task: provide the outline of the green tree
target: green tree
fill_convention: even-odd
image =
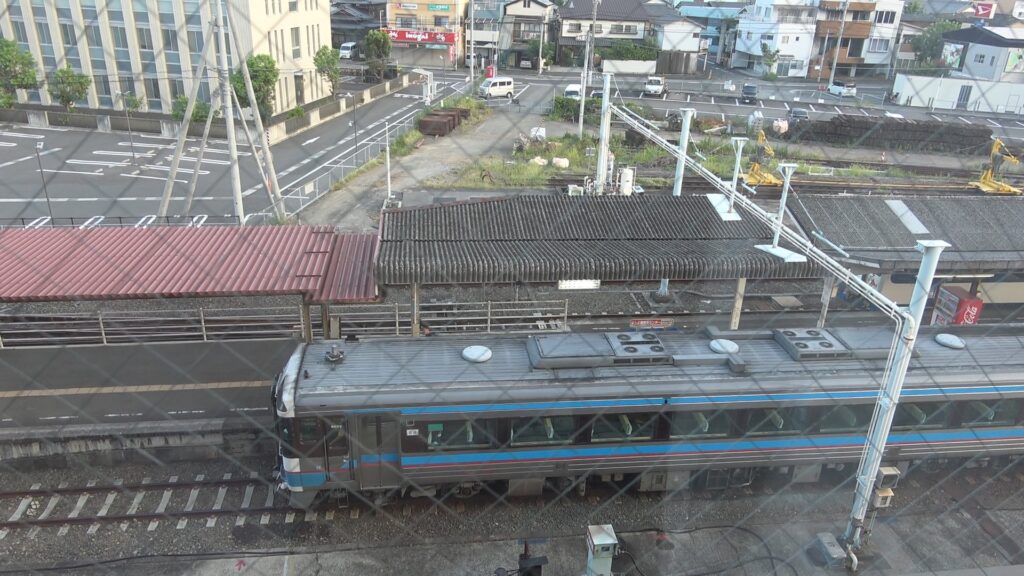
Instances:
[[[762,62],[765,67],[765,73],[766,75],[775,73],[774,66],[778,61],[780,53],[779,49],[772,50],[767,43],[762,42],[761,44]]]
[[[199,123],[205,122],[211,111],[210,104],[206,102],[197,100],[193,107],[193,111],[191,121]],[[172,118],[180,122],[184,117],[188,104],[188,97],[185,95],[180,95],[175,100],[172,106]]]
[[[647,61],[656,60],[658,51],[657,47],[651,41],[644,41],[643,43],[625,40],[618,40],[613,43],[611,47],[604,49],[599,49],[597,52],[602,59],[621,60],[632,60]]]
[[[0,38],[0,107],[7,108],[11,107],[15,100],[15,89],[33,89],[39,86],[36,63],[30,53],[19,48],[16,42]]]
[[[383,79],[387,61],[390,57],[392,45],[390,37],[384,31],[372,30],[367,33],[365,41],[366,49],[367,66],[371,74],[379,80]]]
[[[960,28],[960,23],[947,20],[934,23],[924,30],[922,34],[912,39],[911,43],[915,53],[915,57],[918,62],[929,62],[941,58],[944,42],[943,33],[952,31]]]
[[[142,99],[132,93],[124,93],[122,96],[124,108],[130,113],[135,112],[142,108],[143,103]]]
[[[68,111],[79,101],[86,97],[89,88],[92,84],[92,78],[84,74],[77,72],[69,66],[58,70],[51,77],[48,83],[48,93]]]
[[[275,87],[279,78],[279,70],[273,57],[265,54],[258,54],[249,57],[246,61],[258,109],[261,116],[265,121],[271,117],[273,110],[273,104],[276,98]],[[239,102],[242,107],[247,107],[251,105],[248,98],[244,78],[240,69],[231,74],[231,84]]]
[[[915,14],[921,14],[923,11],[923,5],[921,0],[911,0],[905,4],[904,13],[912,15]]]
[[[339,51],[329,46],[322,46],[314,56],[314,65],[316,70],[324,79],[330,83],[332,95],[337,93],[340,83],[342,75],[340,64]]]
[[[555,60],[556,50],[555,44],[552,42],[545,42],[543,48],[543,57],[546,65],[548,65]],[[533,59],[538,54],[538,50],[540,46],[540,39],[533,39],[528,42],[527,54]]]

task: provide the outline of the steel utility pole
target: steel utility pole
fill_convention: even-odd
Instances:
[[[236,216],[238,217],[240,226],[244,226],[245,220],[245,214],[238,163],[238,159],[236,137],[234,129],[234,114],[232,98],[227,97],[232,89],[229,79],[229,71],[226,42],[223,0],[215,0],[217,8],[216,16],[217,20],[216,28],[219,53],[219,73],[222,97],[222,112],[226,123],[232,192]],[[256,102],[251,102],[251,106],[256,106]],[[235,56],[241,58],[242,53]]]
[[[578,137],[582,139],[583,135],[584,116],[587,87],[587,83],[589,67],[592,59],[591,47],[594,42],[594,36],[596,24],[597,10],[601,0],[592,0],[593,4],[591,25],[587,35],[581,79],[581,89],[579,109],[579,114]]]
[[[475,80],[475,71],[477,63],[477,58],[475,50],[475,37],[474,33],[475,27],[475,6],[476,0],[470,0],[469,16],[470,22],[470,30],[469,34],[470,46],[470,85],[473,85]]]
[[[599,143],[596,174],[595,191],[596,195],[603,195],[607,184],[608,176],[608,161],[610,138],[611,105],[610,90],[612,73],[603,73],[603,88],[599,134]]]
[[[845,0],[842,4],[843,8],[838,36],[829,77],[828,87],[831,87],[834,81],[842,40],[842,36],[845,29],[845,23],[849,4],[849,0]]]
[[[42,187],[46,203],[49,220],[49,226],[53,228],[53,217],[52,208],[46,182],[45,175],[41,161],[40,151],[43,149],[44,145],[42,142],[37,142],[35,148],[35,155],[37,159],[37,163],[39,167],[39,171],[41,179]]]

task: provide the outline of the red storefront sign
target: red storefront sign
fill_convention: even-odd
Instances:
[[[653,318],[649,319],[630,319],[630,327],[638,329],[663,329],[672,327],[674,324],[674,319],[668,319]]]
[[[454,44],[456,41],[456,34],[448,32],[434,32],[414,30],[386,29],[385,31],[393,42],[408,43],[443,44]]]
[[[936,299],[932,320],[932,324],[939,325],[972,325],[977,323],[983,308],[983,302],[962,288],[941,286],[939,290]]]

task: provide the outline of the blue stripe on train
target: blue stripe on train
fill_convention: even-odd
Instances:
[[[397,409],[402,415],[460,414],[469,413],[561,409],[616,407],[621,408],[665,405],[667,400],[660,398],[637,398],[639,399],[533,402],[493,404],[434,406],[401,408]],[[728,404],[748,402],[776,402],[857,399],[872,399],[878,396],[878,390],[851,391],[763,394],[717,395],[711,396],[707,395],[669,398],[666,404],[675,406],[702,404]],[[1008,385],[1003,386],[953,387],[944,388],[910,389],[904,390],[902,395],[906,397],[917,397],[944,396],[958,394],[999,394],[1024,392],[1024,385]],[[395,411],[395,409],[366,409],[353,411],[354,413]]]
[[[763,450],[814,448],[828,448],[863,445],[865,439],[863,435],[828,437],[751,440],[743,439],[696,443],[678,443],[666,445],[638,445],[598,447],[570,447],[509,452],[441,454],[402,457],[402,467],[469,464],[510,463],[525,461],[641,456],[674,456],[678,455]],[[982,440],[994,440],[1024,437],[1024,430],[965,430],[945,432],[894,434],[890,436],[889,444],[901,444]]]

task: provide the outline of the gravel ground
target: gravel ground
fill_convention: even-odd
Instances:
[[[103,524],[91,535],[86,525],[72,525],[63,536],[58,528],[44,528],[30,537],[27,529],[14,530],[4,539],[5,568],[61,562],[86,563],[120,557],[160,554],[191,554],[272,549],[344,548],[348,549],[381,548],[399,551],[413,545],[435,542],[455,543],[531,537],[577,537],[588,524],[610,523],[621,533],[655,529],[690,532],[680,543],[705,553],[691,559],[693,571],[760,553],[760,542],[741,530],[728,530],[732,525],[756,531],[777,556],[790,559],[801,573],[814,573],[801,552],[816,531],[841,529],[850,504],[851,482],[834,474],[815,484],[788,484],[784,478],[768,477],[749,487],[720,492],[682,492],[675,495],[620,493],[609,487],[592,487],[585,498],[550,494],[543,498],[500,499],[486,494],[467,500],[404,499],[376,509],[360,502],[347,509],[331,505],[319,510],[314,521],[299,512],[289,523],[284,512],[274,513],[268,525],[260,525],[257,515],[250,514],[243,526],[236,526],[233,514],[219,517],[214,527],[207,527],[206,517],[193,517],[179,530],[177,519],[164,519],[151,531],[148,521],[130,521],[124,530],[116,523]],[[951,483],[976,486],[979,500],[1019,498],[1020,481],[991,481],[992,470],[959,471],[947,480],[948,469],[936,473],[914,472],[900,483],[894,507],[879,518],[877,533],[898,535],[901,554],[886,554],[884,562],[899,574],[920,569],[945,569],[1006,564],[1006,560],[968,514],[955,510]],[[265,472],[259,461],[246,465],[182,463],[169,467],[130,466],[113,469],[42,472],[28,476],[0,472],[0,481],[13,488],[34,481],[50,487],[62,481],[74,485],[82,480],[117,477],[133,482],[147,476],[161,482],[172,472],[184,479],[200,474],[215,478],[227,471],[242,475],[254,467]],[[181,510],[189,491],[176,492],[168,511]],[[1019,526],[1020,514],[1009,509],[1000,517],[1011,526]],[[230,489],[224,507],[238,506],[241,488]],[[216,489],[205,488],[196,507],[209,506]],[[82,515],[93,514],[102,496],[96,494]],[[151,511],[159,497],[151,492],[142,507]],[[895,543],[879,538],[878,548],[892,548]]]

